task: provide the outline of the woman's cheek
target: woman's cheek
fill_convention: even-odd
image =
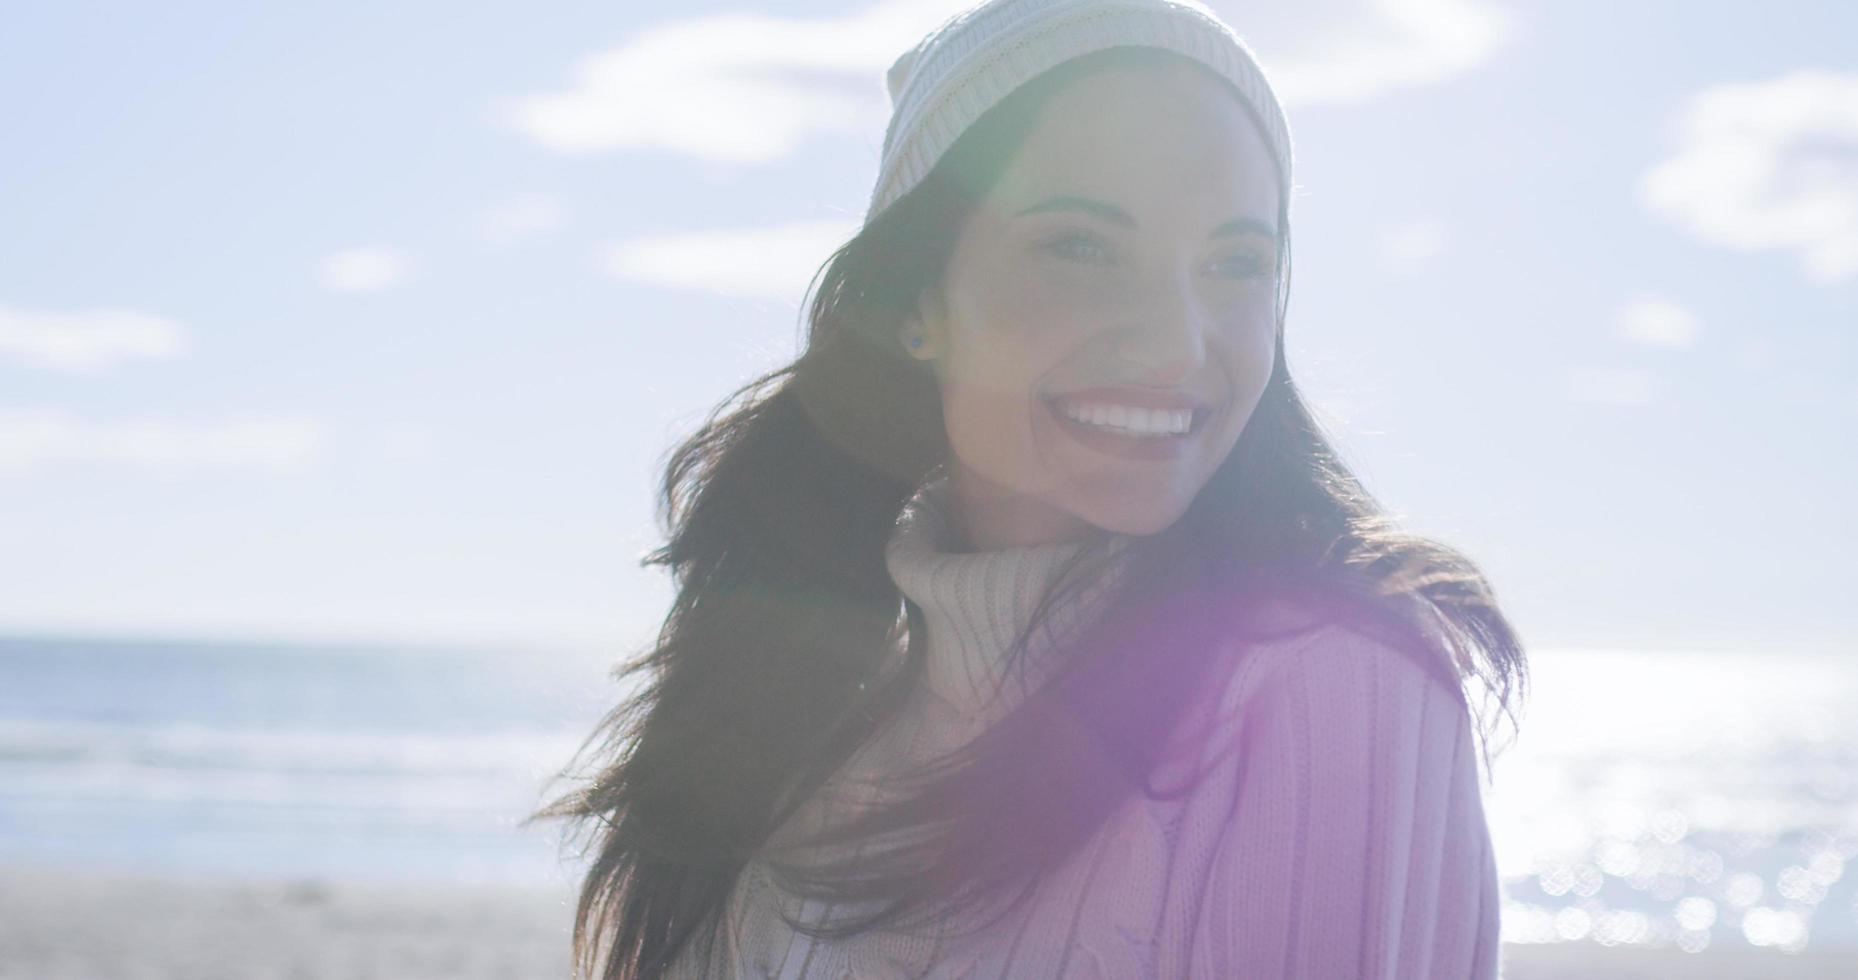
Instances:
[[[1067,357],[1092,329],[1084,312],[1036,298],[1025,302],[1003,303],[992,308],[987,317],[961,321],[954,346],[959,373],[972,381],[985,383],[1005,396],[1011,397],[1017,389],[1030,389],[1049,370]]]

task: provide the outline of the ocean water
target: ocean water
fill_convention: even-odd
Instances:
[[[1852,950],[1853,976],[1858,977],[1858,773],[1858,665],[1848,656],[1582,650],[1538,652],[1532,656],[1533,688],[1516,743],[1496,758],[1485,801],[1506,895],[1503,926],[1505,942],[1587,941],[1701,951],[1715,945]]]
[[[518,822],[571,783],[552,781],[621,689],[606,677],[608,664],[589,656],[17,639],[0,639],[0,863],[239,875],[348,877],[375,880],[545,884],[571,880],[577,867],[557,828]]]
[[[523,817],[571,783],[553,780],[622,689],[606,676],[610,658],[576,655],[230,646],[0,638],[0,866],[74,866],[219,874],[538,884],[574,882],[581,865],[557,824],[517,826]],[[1505,942],[1579,942],[1702,950],[1723,946],[1858,949],[1858,671],[1841,657],[1540,650],[1532,661],[1534,686],[1517,740],[1496,757],[1485,799],[1505,892]]]

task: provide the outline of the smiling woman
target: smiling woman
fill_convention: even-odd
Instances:
[[[1157,64],[1119,64],[1083,76],[1052,97],[995,188],[964,223],[943,272],[905,328],[926,339],[911,352],[935,366],[951,448],[950,475],[966,545],[978,549],[1084,536],[1091,527],[1148,535],[1173,525],[1234,446],[1270,376],[1275,352],[1280,171],[1273,151],[1221,76],[1192,61],[1171,57]]]
[[[1442,545],[1401,532],[1335,455],[1292,383],[1282,346],[1288,288],[1291,145],[1279,106],[1248,50],[1223,22],[1189,0],[991,0],[950,20],[898,60],[888,77],[895,109],[866,226],[826,264],[801,358],[745,387],[673,456],[663,487],[670,541],[649,560],[671,568],[679,590],[654,649],[627,667],[650,683],[602,725],[592,782],[539,814],[575,818],[596,832],[575,928],[577,969],[592,977],[1496,977],[1500,894],[1481,799],[1466,680],[1492,687],[1505,710],[1526,676],[1519,641],[1474,563]]]

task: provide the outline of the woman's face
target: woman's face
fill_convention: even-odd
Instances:
[[[913,354],[934,362],[951,447],[950,482],[967,547],[981,549],[1077,539],[1094,527],[1130,534],[1155,534],[1179,518],[1237,441],[1267,382],[1275,355],[1279,193],[1271,153],[1242,106],[1220,80],[1186,64],[1157,69],[1120,68],[1084,77],[1054,97],[997,184],[961,227],[942,281],[924,294],[914,323],[924,340]]]

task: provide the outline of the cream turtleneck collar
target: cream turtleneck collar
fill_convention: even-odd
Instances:
[[[1032,639],[1026,677],[1007,669],[1006,651],[1029,622],[1042,596],[1065,576],[1068,568],[1080,575],[1098,559],[1114,562],[1134,537],[1106,531],[1089,540],[971,552],[957,552],[948,479],[944,474],[921,486],[900,515],[886,550],[886,567],[899,590],[922,609],[928,636],[925,686],[963,717],[993,716],[1037,685],[1036,656],[1113,584],[1118,565],[1063,604],[1048,621],[1053,630],[1039,630]]]

